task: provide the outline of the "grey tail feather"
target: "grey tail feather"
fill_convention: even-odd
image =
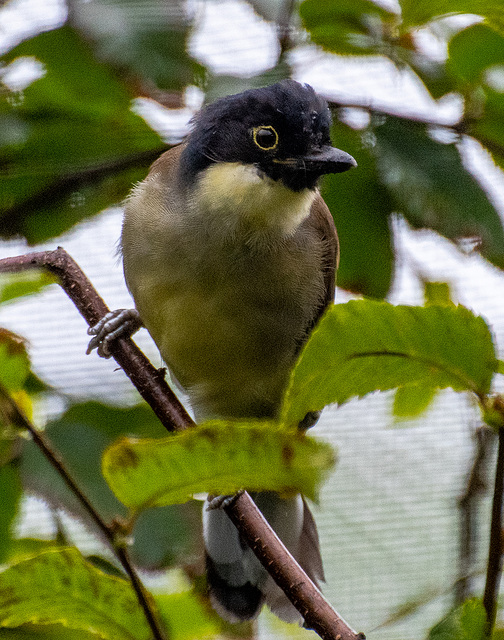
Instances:
[[[209,595],[213,606],[219,615],[227,621],[235,623],[253,619],[259,614],[264,601],[264,597],[261,591],[255,586],[248,582],[240,586],[232,586],[218,574],[215,564],[210,557],[206,553],[206,572]]]

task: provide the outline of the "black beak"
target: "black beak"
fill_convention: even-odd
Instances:
[[[351,155],[341,150],[327,145],[312,151],[302,158],[306,169],[306,170],[317,175],[322,175],[332,173],[339,173],[344,172],[352,168],[357,166],[357,163]]]

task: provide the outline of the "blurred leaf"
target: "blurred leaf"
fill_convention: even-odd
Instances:
[[[387,28],[383,24],[389,20],[392,24],[398,17],[370,0],[321,0],[304,0],[300,6],[300,14],[305,28],[309,31],[312,41],[329,51],[340,54],[371,54],[384,53],[390,46],[386,40]]]
[[[22,491],[18,469],[12,464],[8,464],[0,467],[0,563],[4,562],[10,551],[11,541],[13,533],[11,529],[19,507]]]
[[[5,329],[0,328],[0,382],[8,391],[17,391],[22,388],[29,374],[29,361],[26,349],[26,344],[23,338]]]
[[[15,118],[23,124],[14,140],[0,148],[0,165],[2,169],[0,181],[0,231],[5,238],[22,233],[30,242],[39,242],[60,233],[83,218],[94,214],[103,208],[122,199],[131,185],[131,181],[143,175],[137,170],[148,165],[164,148],[159,138],[140,117],[130,111],[130,94],[105,65],[96,62],[88,45],[68,26],[38,35],[20,44],[6,56],[6,62],[25,57],[35,57],[44,65],[45,75],[31,84],[19,95],[9,94],[0,103],[0,122],[6,118]]]
[[[9,551],[8,558],[9,564],[14,564],[22,560],[38,555],[42,552],[59,548],[61,546],[54,540],[47,540],[32,538],[16,538],[12,540]]]
[[[208,74],[205,84],[205,99],[206,105],[215,101],[215,100],[224,96],[236,94],[249,89],[263,87],[280,81],[291,76],[291,68],[288,63],[282,60],[274,67],[256,76],[244,78],[244,77],[221,74]]]
[[[504,268],[504,232],[499,214],[489,200],[483,189],[464,167],[456,147],[452,144],[442,144],[429,137],[424,126],[394,118],[387,118],[383,125],[375,127],[377,164],[383,180],[396,200],[397,208],[415,228],[431,228],[454,242],[463,238],[477,236],[481,241],[479,249],[482,255],[496,266]]]
[[[148,510],[139,515],[136,521],[133,533],[134,543],[131,549],[131,556],[137,565],[150,570],[157,570],[189,561],[196,556],[200,555],[202,548],[201,517],[201,503],[193,501],[180,505],[172,505],[156,509]]]
[[[331,403],[342,403],[353,397],[361,397],[374,391],[383,391],[414,383],[435,388],[451,387],[457,390],[469,390],[479,394],[488,393],[497,362],[491,334],[483,319],[473,315],[467,308],[439,306],[421,307],[395,306],[384,302],[361,300],[333,306],[327,312],[309,338],[292,373],[283,408],[282,420],[288,424],[297,423],[307,412],[318,410]]]
[[[415,384],[413,385],[406,385],[398,388],[394,394],[393,413],[394,417],[399,418],[410,418],[419,416],[429,407],[437,393],[437,389],[429,385]]]
[[[461,31],[450,40],[448,47],[447,69],[459,82],[471,84],[483,82],[483,72],[490,66],[504,63],[504,36],[496,32],[486,24],[476,24]]]
[[[153,85],[165,90],[182,91],[188,84],[194,84],[195,76],[203,74],[203,68],[187,53],[187,44],[191,29],[192,22],[188,16],[188,10],[184,0],[150,0],[147,5],[136,0],[89,0],[85,2],[71,2],[72,10],[70,17],[71,24],[80,31],[86,40],[92,39],[94,43],[93,49],[97,57],[116,67],[121,74],[131,76],[131,81],[136,81],[147,88]]]
[[[148,406],[144,405],[128,408],[111,407],[95,402],[85,402],[73,406],[58,419],[47,424],[44,432],[55,449],[61,454],[72,475],[104,519],[108,520],[126,514],[124,507],[115,497],[107,485],[101,473],[101,458],[105,449],[121,435],[131,435],[147,437],[163,436],[165,432]],[[154,568],[160,568],[177,561],[193,552],[199,540],[199,528],[194,526],[199,516],[199,509],[196,504],[163,508],[158,513],[150,512],[140,515],[133,532],[134,543],[131,551],[138,565]],[[76,499],[33,442],[27,442],[21,461],[21,472],[24,485],[31,491],[44,497],[50,504],[63,507],[78,517],[87,519]]]
[[[467,601],[448,615],[445,619],[436,625],[430,632],[428,636],[429,640],[484,640],[488,637],[485,631],[486,625],[486,615],[485,610],[481,602],[475,598]]]
[[[50,284],[57,282],[57,278],[46,271],[32,270],[17,274],[0,274],[0,303],[4,303],[13,299],[38,292]]]
[[[266,20],[272,22],[278,22],[282,18],[285,11],[285,7],[290,3],[285,3],[285,0],[246,0],[253,7],[255,12]]]
[[[214,636],[218,633],[220,628],[214,617],[193,592],[188,592],[180,593],[165,595],[157,595],[155,598],[161,618],[165,621],[166,626],[170,631],[170,640],[201,640]]]
[[[244,487],[251,490],[293,493],[301,492],[311,499],[316,499],[318,487],[323,477],[334,464],[334,455],[330,447],[300,433],[281,429],[273,422],[240,423],[236,422],[213,421],[162,440],[136,440],[124,438],[109,447],[103,455],[103,473],[114,493],[128,507],[137,511],[151,507],[186,502],[196,493],[231,494]]]
[[[12,628],[0,628],[0,640],[93,640],[101,636],[88,631],[71,630],[61,625],[37,625],[27,624]]]
[[[133,590],[125,580],[106,575],[85,561],[77,550],[70,549],[47,551],[35,557],[13,565],[0,574],[0,626],[15,627],[28,623],[43,624],[60,624],[71,629],[93,632],[105,640],[149,640],[150,632]]]
[[[332,141],[335,146],[351,154],[357,161],[358,167],[344,174],[325,176],[322,185],[322,195],[334,218],[337,227],[340,244],[341,259],[337,275],[337,285],[353,292],[379,298],[384,297],[387,293],[391,284],[393,265],[393,254],[388,217],[393,210],[393,203],[388,191],[378,179],[375,160],[362,142],[362,137],[365,133],[357,132],[340,123],[335,123],[332,130]]]
[[[424,293],[425,305],[435,305],[454,306],[452,299],[450,285],[445,282],[438,282],[426,281],[424,284]]]
[[[418,0],[398,0],[402,10],[403,28],[418,27],[442,16],[460,14],[475,14],[486,18],[489,25],[504,34],[504,7],[501,0],[423,0],[419,3]]]
[[[491,152],[495,162],[499,164],[502,169],[504,169],[504,93],[499,93],[488,88],[485,91],[484,113],[482,117],[473,121],[468,129],[469,133]]]

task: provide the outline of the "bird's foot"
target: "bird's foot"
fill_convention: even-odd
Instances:
[[[217,509],[224,509],[232,504],[243,494],[245,490],[241,490],[236,493],[232,495],[208,496],[207,501],[206,510],[209,511]]]
[[[88,328],[88,334],[93,336],[88,345],[86,353],[90,354],[92,350],[97,349],[98,355],[107,359],[111,357],[110,348],[110,344],[116,339],[120,337],[131,337],[143,324],[136,309],[118,309],[108,313],[97,323],[93,326]]]

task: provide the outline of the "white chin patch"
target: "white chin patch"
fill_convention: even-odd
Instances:
[[[194,201],[202,213],[219,216],[224,224],[233,226],[242,223],[257,230],[274,231],[290,236],[308,215],[316,194],[314,190],[305,189],[296,193],[279,181],[275,181],[259,172],[256,166],[237,163],[217,163],[208,167],[199,177],[194,196]]]

